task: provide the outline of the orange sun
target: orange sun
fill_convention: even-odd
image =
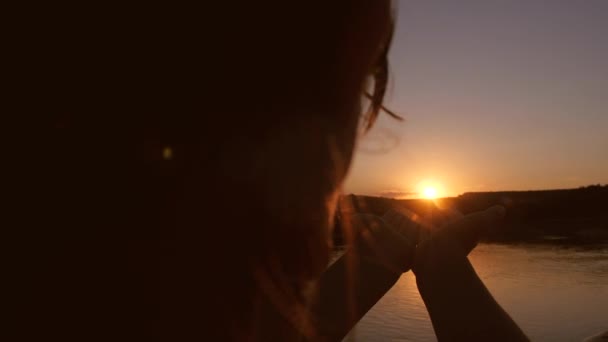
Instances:
[[[428,186],[424,188],[422,193],[425,198],[430,199],[436,199],[438,196],[438,192],[436,188],[431,186]]]

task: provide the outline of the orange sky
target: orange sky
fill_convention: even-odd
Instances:
[[[406,117],[404,123],[382,116],[375,128],[360,141],[344,192],[395,197],[420,192],[420,182],[429,181],[439,184],[439,195],[448,196],[470,191],[484,191],[565,188],[608,182],[608,1],[521,1],[495,2],[470,0],[459,2],[418,0],[398,3],[397,17],[398,25],[391,55],[392,86],[387,101],[388,107]]]

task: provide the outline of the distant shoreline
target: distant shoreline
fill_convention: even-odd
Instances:
[[[532,242],[530,243],[576,244],[581,245],[608,242],[608,185],[595,185],[576,189],[517,191],[471,192],[455,197],[442,198],[437,200],[417,199],[396,199],[380,197],[349,195],[341,197],[342,204],[356,200],[358,208],[351,211],[369,213],[381,216],[390,209],[403,208],[422,216],[433,215],[443,208],[451,208],[465,214],[486,209],[494,205],[503,205],[507,210],[507,215],[501,225],[482,239],[487,242],[518,243]],[[341,228],[338,224],[333,239],[338,243],[343,241]]]

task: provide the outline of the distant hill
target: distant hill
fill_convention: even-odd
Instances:
[[[343,197],[341,201],[356,199],[357,207],[351,210],[382,215],[391,208],[405,208],[421,216],[437,214],[438,207],[455,209],[464,214],[475,212],[499,204],[507,207],[507,214],[501,227],[485,237],[486,241],[506,242],[560,240],[583,243],[608,242],[608,185],[594,185],[575,189],[531,191],[477,192],[466,193],[457,197],[445,198],[434,201],[419,199],[400,200],[387,198],[351,195]],[[337,243],[341,242],[341,227],[338,223],[335,236]]]

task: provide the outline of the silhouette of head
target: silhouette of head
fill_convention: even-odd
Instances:
[[[32,289],[31,305],[47,307],[57,320],[73,318],[71,331],[90,328],[101,322],[123,322],[138,334],[220,334],[237,339],[265,336],[268,325],[260,315],[269,304],[278,311],[278,320],[305,331],[298,309],[306,306],[306,288],[326,267],[330,250],[330,227],[340,187],[348,170],[357,135],[370,127],[380,110],[388,76],[386,56],[393,27],[390,1],[315,0],[296,3],[281,1],[233,1],[188,8],[173,4],[100,8],[77,16],[58,14],[49,29],[40,31],[39,53],[45,56],[31,66],[43,76],[38,101],[44,113],[51,113],[47,131],[35,138],[38,143],[33,163],[43,171],[30,183],[38,197],[37,208],[44,218],[32,218],[31,225],[52,225],[57,230],[42,233],[54,242],[52,248],[42,243],[35,252],[51,260],[32,271],[32,282],[40,281],[47,274],[54,274],[56,282]],[[48,324],[61,331],[65,326],[50,320]],[[78,279],[78,287],[66,286]]]

